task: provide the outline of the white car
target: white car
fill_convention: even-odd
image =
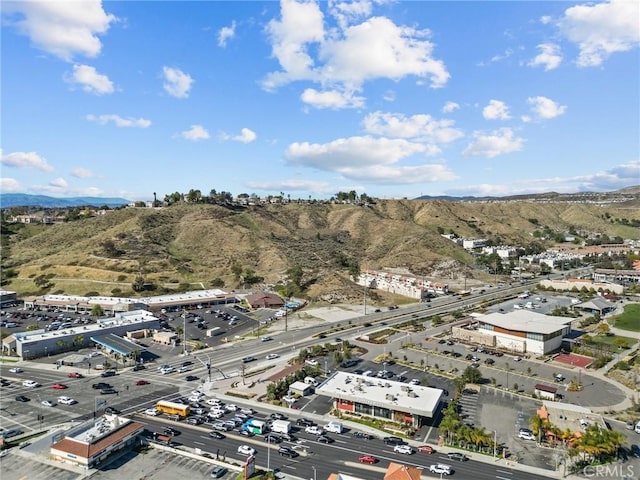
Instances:
[[[247,445],[240,445],[237,450],[238,453],[249,456],[251,455],[255,455],[256,451],[255,449]]]
[[[396,445],[394,448],[394,452],[410,455],[414,453],[414,451],[411,447],[411,446],[405,444],[403,445]]]
[[[313,359],[307,359],[306,358],[305,363],[311,366],[315,366],[319,365],[319,362],[317,360]]]
[[[323,428],[318,426],[309,426],[305,428],[305,433],[307,433],[315,435],[322,435],[324,432]]]
[[[413,379],[408,383],[411,385],[420,385],[421,381],[417,379]]]
[[[31,388],[39,387],[40,385],[39,383],[33,380],[25,380],[22,384],[24,387]]]
[[[170,367],[163,367],[160,371],[161,374],[165,375],[171,373],[172,373],[176,370],[174,368],[169,366]]]
[[[153,416],[157,416],[161,413],[155,408],[148,408],[150,409],[146,409],[144,412],[145,415]]]
[[[73,405],[77,403],[78,402],[74,399],[70,397],[66,396],[62,396],[58,397],[58,403],[65,405]]]
[[[237,405],[233,404],[230,404],[225,406],[226,411],[232,412],[230,411],[235,411],[239,410],[239,407]]]
[[[448,475],[451,474],[451,468],[449,465],[439,464],[433,464],[435,465],[430,465],[429,470],[432,473]]]
[[[10,368],[9,371],[11,373],[21,373],[24,371],[19,367],[12,367],[14,368]]]
[[[530,432],[522,431],[520,431],[518,435],[518,436],[520,439],[531,440],[535,440],[536,438],[534,434]]]
[[[213,399],[209,399],[204,402],[208,405],[213,406],[222,406],[222,402],[218,399],[212,398]]]
[[[177,371],[179,373],[184,373],[190,370],[188,366],[181,366],[183,367],[179,367]]]
[[[279,355],[275,353],[271,353],[271,354],[266,355],[265,359],[270,360],[274,359],[279,358]]]
[[[50,400],[44,400],[40,403],[43,405],[47,407],[53,407],[57,404],[56,403]]]

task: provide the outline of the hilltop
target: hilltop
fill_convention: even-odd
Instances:
[[[470,268],[475,261],[470,254],[440,234],[453,232],[465,238],[490,238],[497,244],[511,244],[524,247],[536,240],[532,234],[544,228],[565,234],[570,230],[626,238],[639,238],[640,232],[628,220],[640,221],[637,200],[600,205],[584,203],[511,201],[499,202],[458,202],[438,200],[384,200],[368,205],[334,204],[296,204],[249,206],[178,203],[167,208],[123,208],[101,215],[62,224],[14,226],[3,234],[3,264],[5,287],[23,294],[43,293],[35,280],[48,287],[45,291],[77,294],[132,295],[131,288],[138,276],[141,289],[155,287],[155,294],[176,289],[222,287],[228,289],[282,286],[291,281],[302,289],[303,294],[314,300],[343,300],[362,295],[349,279],[349,272],[356,268],[395,269],[450,283],[479,279],[487,274]]]

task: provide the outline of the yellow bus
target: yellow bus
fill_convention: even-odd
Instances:
[[[190,406],[179,403],[162,400],[157,402],[156,408],[159,412],[164,413],[171,415],[177,415],[181,417],[186,417],[190,411]]]

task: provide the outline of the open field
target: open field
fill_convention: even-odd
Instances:
[[[619,329],[637,332],[640,332],[640,304],[629,304],[624,307],[624,312],[619,315],[613,316],[608,320],[609,324]]]

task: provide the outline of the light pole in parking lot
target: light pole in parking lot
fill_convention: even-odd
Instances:
[[[496,457],[497,439],[497,432],[498,431],[494,430],[494,444],[493,453],[493,457]]]
[[[313,472],[313,480],[317,480],[316,471],[316,467],[314,466],[312,466]]]

